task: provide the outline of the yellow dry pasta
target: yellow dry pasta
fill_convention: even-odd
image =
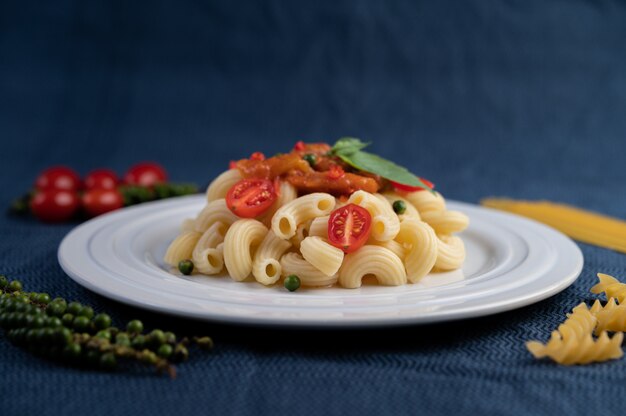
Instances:
[[[612,276],[602,273],[598,273],[597,276],[600,282],[591,288],[591,292],[597,294],[604,292],[608,298],[612,297],[618,300],[619,303],[626,303],[626,284],[620,282]]]
[[[344,252],[340,249],[331,245],[323,240],[322,238],[313,236],[305,238],[300,245],[300,250],[304,259],[323,273],[328,276],[331,276],[336,274],[341,266],[344,258]]]
[[[337,281],[337,275],[329,276],[326,275],[309,263],[298,253],[287,253],[282,256],[280,262],[282,269],[282,276],[288,276],[294,274],[298,276],[303,286],[327,286],[335,284]]]
[[[164,262],[172,266],[178,266],[179,261],[191,259],[193,250],[203,233],[192,231],[181,233],[176,239],[175,238],[169,246],[164,257]]]
[[[232,224],[225,235],[224,244],[224,262],[229,274],[233,280],[240,281],[244,280],[252,273],[252,254],[264,238],[268,230],[261,222],[253,219],[240,219]]]
[[[365,245],[353,253],[347,254],[339,272],[339,284],[346,288],[357,288],[361,286],[363,277],[370,275],[374,276],[379,284],[389,286],[397,286],[406,284],[407,280],[407,276],[406,271],[401,259],[390,250],[380,246],[370,245]]]
[[[271,228],[278,237],[285,239],[293,237],[296,233],[298,225],[316,217],[328,215],[335,208],[336,200],[332,195],[325,193],[312,193],[298,198],[284,205],[277,210],[272,219],[271,224]]]
[[[603,307],[598,299],[591,307],[591,312],[597,319],[597,326],[595,332],[598,334],[604,331],[619,332],[626,332],[626,305],[618,305],[613,297],[609,299]]]
[[[216,222],[220,222],[228,226],[240,219],[228,209],[225,199],[222,198],[209,202],[197,216],[195,222],[195,230],[201,233],[203,233],[212,225]]]
[[[229,169],[218,176],[210,183],[207,189],[206,194],[207,201],[211,202],[218,199],[225,198],[230,188],[243,178],[241,174],[238,169]]]
[[[548,357],[557,362],[564,365],[585,364],[619,358],[623,355],[621,345],[623,338],[623,333],[617,333],[611,338],[603,331],[595,342],[591,334],[596,324],[597,320],[583,302],[574,309],[565,322],[559,326],[558,330],[553,332],[549,341],[545,345],[536,341],[529,341],[526,345],[529,351],[537,358]]]
[[[282,270],[279,259],[291,246],[291,242],[278,238],[270,229],[267,233],[255,253],[252,265],[252,273],[257,281],[265,285],[269,285],[277,282],[280,278]]]
[[[407,250],[405,258],[405,264],[408,280],[413,283],[417,282],[431,271],[437,259],[438,253],[438,239],[432,228],[424,222],[413,218],[408,218],[401,223],[400,231],[395,239],[406,246]]]
[[[194,269],[203,274],[210,275],[220,273],[224,265],[223,258],[223,246],[220,246],[224,239],[226,231],[228,227],[224,224],[220,222],[216,222],[204,232],[196,244],[192,253],[192,260],[194,264]]]
[[[388,241],[394,239],[400,230],[400,221],[390,204],[384,197],[378,197],[373,194],[368,193],[364,191],[355,191],[348,200],[348,203],[353,203],[366,209],[370,214],[372,218],[371,229],[371,237],[379,241]]]

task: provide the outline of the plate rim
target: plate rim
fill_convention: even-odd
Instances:
[[[194,200],[204,196],[199,194],[146,203],[106,214],[83,223],[71,230],[63,239],[57,251],[57,256],[60,266],[69,277],[80,285],[100,295],[131,306],[177,317],[215,323],[241,325],[258,327],[309,328],[329,329],[334,328],[373,328],[418,325],[467,319],[497,314],[530,305],[553,296],[569,287],[580,276],[584,263],[584,258],[579,246],[571,239],[559,231],[537,221],[518,215],[460,201],[446,200],[451,204],[481,211],[504,218],[513,217],[523,222],[527,222],[551,237],[557,239],[572,253],[576,257],[569,259],[572,264],[569,273],[550,286],[535,289],[534,293],[508,297],[499,302],[492,302],[479,306],[472,306],[440,311],[435,315],[429,315],[426,320],[410,316],[400,316],[363,319],[352,319],[344,320],[330,319],[306,320],[298,321],[281,319],[280,317],[261,317],[257,315],[243,316],[216,314],[209,314],[205,311],[192,312],[164,307],[155,302],[135,299],[99,286],[80,274],[64,254],[69,242],[82,231],[97,224],[111,222],[112,218],[129,215],[134,212],[146,210],[157,205],[168,205],[185,199]]]

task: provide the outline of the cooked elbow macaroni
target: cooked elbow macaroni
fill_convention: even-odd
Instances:
[[[181,260],[193,259],[196,274],[214,275],[226,272],[237,282],[251,278],[264,285],[272,285],[288,275],[298,275],[303,286],[328,286],[336,283],[346,288],[360,288],[364,277],[373,276],[379,284],[393,286],[417,282],[431,272],[457,269],[462,266],[466,255],[463,240],[454,234],[466,228],[469,220],[463,213],[446,210],[445,201],[439,193],[426,191],[410,192],[387,192],[379,195],[356,190],[348,199],[339,200],[327,193],[314,193],[298,197],[296,188],[284,180],[278,186],[278,200],[257,219],[239,218],[227,208],[225,197],[231,186],[242,178],[237,168],[221,174],[209,185],[206,194],[208,203],[195,219],[184,220],[181,233],[170,245],[164,259],[167,264],[176,267]],[[366,245],[349,254],[329,243],[328,231],[330,214],[333,210],[348,203],[353,203],[366,209],[371,215],[371,233]],[[400,214],[395,213],[392,204],[402,200],[407,208]]]

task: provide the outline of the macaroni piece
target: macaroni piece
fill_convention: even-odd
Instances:
[[[181,234],[175,239],[172,242],[169,246],[164,257],[165,262],[170,265],[176,267],[180,261],[190,259],[194,248],[196,244],[202,235],[201,233],[193,231],[189,231]]]
[[[331,276],[336,274],[341,266],[344,258],[344,252],[340,249],[331,245],[323,240],[319,237],[307,237],[301,242],[300,249],[303,258],[327,276]]]
[[[201,233],[203,233],[212,225],[216,222],[220,222],[228,226],[240,219],[228,209],[225,199],[222,198],[209,202],[203,210],[198,215],[195,221],[195,230]]]
[[[428,274],[435,264],[438,254],[438,240],[432,228],[424,222],[411,218],[407,218],[401,224],[400,231],[395,239],[399,242],[408,246],[405,262],[407,277],[410,282],[415,283]]]
[[[255,253],[252,265],[252,273],[257,281],[265,285],[269,285],[274,283],[280,279],[282,269],[279,260],[283,253],[289,249],[291,245],[287,240],[280,239],[270,230],[265,236]]]
[[[330,214],[336,203],[335,199],[332,195],[324,193],[312,193],[298,198],[284,205],[277,210],[272,219],[271,224],[271,228],[277,236],[284,239],[288,239],[292,237],[296,234],[297,226],[313,218]]]
[[[388,241],[394,239],[400,230],[400,220],[388,201],[383,197],[379,198],[372,194],[362,191],[355,191],[348,200],[348,203],[353,203],[366,209],[370,214],[372,218],[371,231],[371,237],[379,241]]]
[[[327,286],[332,285],[337,282],[337,275],[328,276],[306,261],[300,254],[294,253],[287,253],[281,257],[280,263],[282,267],[282,276],[288,276],[294,274],[298,276],[303,286]]]
[[[225,198],[230,188],[243,178],[238,169],[229,169],[218,176],[211,182],[207,189],[206,194],[207,201],[210,202],[220,199]]]
[[[328,239],[328,222],[330,215],[325,215],[327,216],[317,217],[312,220],[308,232],[308,236],[313,236],[320,237],[326,240]]]
[[[435,266],[438,270],[452,270],[457,269],[462,266],[466,256],[465,246],[461,238],[455,236],[443,235],[439,237],[437,256]]]
[[[240,219],[232,224],[225,235],[224,244],[224,261],[229,274],[235,281],[243,281],[252,273],[252,254],[257,246],[261,243],[268,231],[266,227],[259,221],[252,219]]]
[[[407,283],[407,278],[406,271],[401,259],[390,250],[380,246],[368,245],[362,247],[358,250],[345,256],[345,260],[339,272],[339,284],[344,287],[349,288],[356,288],[360,287],[364,276],[369,275],[373,275],[381,285],[396,286]]]
[[[223,268],[224,264],[223,259],[223,243],[226,231],[228,227],[224,224],[220,222],[216,222],[207,229],[198,241],[192,253],[192,259],[196,270],[203,274],[211,275],[219,273]]]

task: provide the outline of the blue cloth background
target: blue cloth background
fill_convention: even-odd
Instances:
[[[322,1],[318,2],[144,1],[1,1],[0,10],[0,206],[29,188],[39,170],[53,164],[68,164],[82,172],[105,165],[121,172],[137,160],[160,160],[175,180],[205,183],[225,168],[228,161],[258,150],[271,154],[290,148],[297,139],[330,141],[347,134],[375,142],[371,149],[433,180],[448,198],[474,202],[491,195],[564,201],[626,219],[626,3],[618,1]],[[507,313],[462,322],[388,330],[327,332],[282,331],[191,323],[130,308],[91,293],[71,281],[57,265],[56,247],[73,225],[43,225],[33,220],[0,218],[0,272],[22,279],[27,288],[79,300],[112,312],[118,323],[138,316],[150,327],[160,326],[212,334],[218,345],[213,354],[194,353],[175,381],[144,371],[101,373],[68,368],[33,357],[0,338],[0,414],[34,414],[193,414],[454,414],[578,414],[622,412],[626,381],[626,360],[589,366],[567,368],[533,360],[523,346],[526,339],[545,339],[576,303],[594,298],[588,292],[598,270],[626,278],[626,256],[582,244],[586,265],[579,279],[563,293],[537,304]]]

